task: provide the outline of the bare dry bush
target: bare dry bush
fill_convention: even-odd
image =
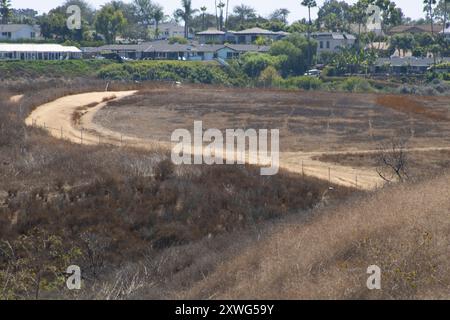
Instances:
[[[389,183],[396,182],[402,182],[406,181],[409,177],[409,166],[407,153],[406,148],[406,143],[401,140],[391,139],[391,142],[388,144],[384,144],[379,147],[379,151],[377,155],[377,172],[380,177],[385,181]]]

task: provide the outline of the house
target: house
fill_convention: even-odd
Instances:
[[[82,48],[84,57],[91,58],[100,55],[116,54],[124,58],[140,60],[172,60],[195,61],[210,61],[219,58],[224,60],[238,58],[243,54],[250,52],[268,52],[270,47],[266,46],[229,44],[202,44],[195,41],[192,41],[187,44],[171,44],[167,41],[155,41],[132,45],[119,44],[111,45],[107,45],[96,48]]]
[[[82,51],[76,47],[64,46],[57,44],[10,44],[0,43],[0,60],[57,60],[74,59],[78,59],[82,58]]]
[[[113,53],[125,58],[136,60],[184,60],[195,61],[214,60],[216,51],[220,47],[212,45],[199,45],[198,43],[192,42],[185,44],[170,44],[168,41],[163,40],[159,41],[148,42],[132,45],[119,44],[113,45],[107,45],[96,48],[83,48],[83,51],[87,57],[94,55],[104,55]]]
[[[155,36],[155,40],[167,40],[174,37],[184,37],[185,33],[184,26],[181,26],[175,23],[163,23],[158,25],[158,35]],[[189,33],[188,39],[192,39],[193,38],[193,34]],[[153,30],[156,26],[152,26]]]
[[[431,24],[424,24],[422,25],[401,25],[393,27],[388,31],[388,34],[391,35],[409,33],[413,34],[424,33],[432,33]],[[437,33],[443,29],[443,25],[435,24],[433,27],[433,33]]]
[[[225,42],[226,36],[226,32],[218,30],[214,28],[209,28],[208,30],[200,32],[197,33],[197,37],[199,38],[199,42],[204,44],[213,43],[218,44],[222,44]]]
[[[379,51],[380,52],[385,53],[385,56],[389,55],[387,53],[391,50],[391,46],[389,42],[373,42],[366,45],[365,48],[366,51],[371,50]],[[391,57],[411,57],[412,55],[412,51],[410,50],[403,51],[399,49],[395,49],[395,50],[391,55]]]
[[[217,52],[217,57],[224,60],[235,59],[240,58],[240,56],[244,54],[249,52],[266,53],[270,50],[269,46],[248,45],[234,44],[227,44],[218,49]]]
[[[336,52],[341,48],[350,47],[354,45],[356,41],[356,37],[350,34],[343,33],[327,32],[319,32],[311,34],[312,38],[318,42],[317,50],[317,54],[319,57],[321,53],[327,52],[331,53]]]
[[[41,38],[41,32],[40,27],[36,25],[20,24],[0,24],[0,40],[23,40],[27,39],[28,40],[37,39]]]
[[[434,65],[435,61],[433,58],[400,57],[392,57],[390,58],[379,58],[376,62],[374,68],[374,73],[381,73],[404,74],[421,74],[425,73]],[[436,60],[436,63],[443,63],[450,62],[450,58],[443,58]]]
[[[252,44],[259,38],[269,39],[274,41],[279,40],[289,34],[288,33],[282,32],[275,32],[259,28],[252,28],[244,30],[235,32],[234,31],[235,41],[236,44]]]
[[[259,28],[253,28],[240,31],[221,31],[211,28],[205,31],[197,33],[198,38],[200,43],[212,43],[221,44],[226,43],[241,44],[245,44],[249,45],[254,43],[258,38],[262,38],[272,40],[274,41],[279,40],[289,35],[289,33],[285,32],[275,32]]]

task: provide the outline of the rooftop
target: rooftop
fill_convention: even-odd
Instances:
[[[426,32],[431,33],[431,25],[429,24],[425,24],[421,25],[402,25],[396,26],[390,29],[389,33],[393,34],[394,33],[407,33],[413,31],[422,32]],[[435,24],[433,27],[434,32],[438,32],[442,30],[443,29],[443,25]]]
[[[198,34],[196,35],[225,35],[226,33],[226,32],[218,30],[214,28],[209,28],[208,30],[196,33]]]
[[[0,52],[58,52],[77,53],[81,53],[81,50],[75,47],[71,46],[64,46],[57,44],[18,44],[0,43]]]
[[[40,27],[37,25],[19,24],[0,24],[0,32],[15,32],[19,31],[24,28],[28,27],[33,28],[36,30],[40,30]]]
[[[261,34],[266,35],[270,35],[279,34],[272,31],[260,28],[254,27],[256,28],[252,28],[240,31],[234,32],[234,34],[243,35],[259,35]]]

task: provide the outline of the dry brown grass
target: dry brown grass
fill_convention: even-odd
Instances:
[[[40,93],[34,93],[32,87],[26,94],[20,104],[9,103],[7,98],[0,103],[0,125],[3,133],[0,142],[0,245],[12,243],[37,229],[48,235],[61,238],[67,251],[80,247],[83,256],[70,263],[80,265],[89,279],[95,278],[101,265],[101,276],[106,278],[123,264],[138,261],[145,255],[155,256],[166,248],[189,244],[207,237],[246,230],[261,222],[294,214],[307,215],[311,208],[324,203],[324,194],[329,186],[327,182],[282,172],[275,177],[261,177],[257,167],[228,166],[173,167],[164,153],[103,146],[82,146],[54,139],[41,129],[24,126],[23,121],[29,111],[38,105],[62,95],[74,93],[74,87],[42,88]],[[95,243],[100,242],[101,262],[90,262],[90,247],[85,239],[91,239]],[[349,196],[354,190],[337,186],[334,192],[326,197],[327,202]],[[11,258],[0,249],[0,270],[8,269]],[[101,84],[80,86],[79,91],[96,91]],[[20,259],[30,254],[18,248],[14,255]],[[3,297],[4,279],[0,271],[0,297]],[[26,292],[13,292],[13,297],[28,297]],[[177,273],[183,266],[173,264],[173,273]],[[37,264],[50,263],[39,260]]]
[[[221,267],[190,290],[180,296],[184,298],[251,299],[397,299],[450,298],[450,281],[448,245],[450,240],[450,219],[449,183],[450,173],[443,176],[419,184],[398,186],[386,189],[359,201],[324,210],[308,223],[299,222],[283,225]],[[369,291],[366,286],[367,276],[366,271],[369,265],[378,265],[382,271],[382,290]]]
[[[432,109],[426,105],[427,100],[433,99],[430,97],[426,98],[412,97],[396,95],[381,95],[377,97],[376,102],[380,105],[389,108],[393,109],[400,112],[407,113],[412,115],[440,121],[446,121],[450,120],[448,117],[447,112],[441,112]]]
[[[441,172],[450,169],[450,151],[446,150],[441,150],[439,151],[419,151],[407,152],[406,156],[407,158],[407,163],[406,168],[410,177],[414,179],[418,179],[432,175],[433,175],[437,172]],[[377,167],[380,154],[378,153],[362,153],[358,154],[354,153],[346,153],[344,154],[326,154],[319,156],[313,158],[315,159],[324,162],[353,167]]]

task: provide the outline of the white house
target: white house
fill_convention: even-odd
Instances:
[[[41,38],[41,31],[40,27],[36,25],[18,24],[0,24],[0,40],[12,40],[37,39]]]
[[[312,33],[312,38],[316,40],[318,44],[317,49],[317,55],[319,56],[324,52],[337,52],[340,48],[353,46],[356,41],[356,37],[350,34],[343,33],[325,32],[319,32],[317,33]]]
[[[82,57],[82,53],[80,49],[76,48],[77,47],[64,46],[57,44],[10,44],[0,43],[0,60],[55,60],[74,59],[78,59]]]
[[[155,40],[166,40],[170,38],[177,37],[184,37],[185,33],[184,26],[181,26],[175,23],[163,23],[158,25],[159,34],[155,37]],[[193,36],[190,32],[189,36],[190,40]],[[155,28],[154,24],[151,28]]]

